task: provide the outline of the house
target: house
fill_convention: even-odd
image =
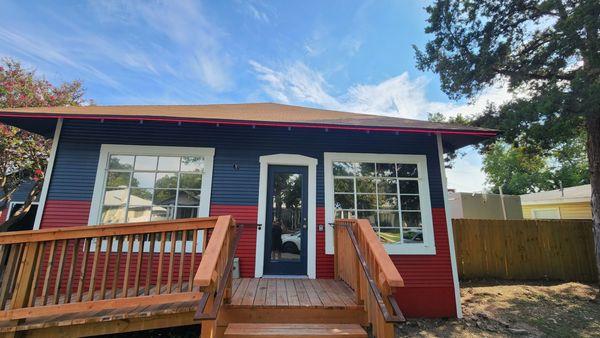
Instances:
[[[8,219],[23,205],[24,205],[29,193],[33,187],[35,182],[30,180],[22,182],[15,192],[11,196],[10,200],[5,204],[3,208],[0,207],[0,224]],[[38,205],[38,198],[36,195],[30,209],[24,217],[9,228],[9,231],[20,230],[29,230],[33,229],[36,214]],[[4,196],[0,191],[0,198]]]
[[[359,264],[347,266],[338,259],[352,259],[353,255],[336,258],[337,247],[352,242],[333,241],[340,226],[331,226],[337,218],[368,219],[381,242],[369,244],[374,253],[381,244],[389,256],[377,258],[378,254],[368,254],[367,264],[388,259],[393,266],[374,272],[376,280],[397,270],[402,278],[392,284],[383,282],[380,290],[394,290],[392,298],[381,300],[386,304],[394,298],[403,314],[410,317],[461,317],[460,297],[442,154],[494,136],[495,130],[432,122],[325,110],[269,103],[181,106],[99,106],[2,109],[0,121],[53,138],[53,145],[34,229],[45,229],[211,216],[232,215],[238,224],[245,224],[236,254],[239,259],[241,277],[246,278],[236,286],[250,289],[278,276],[289,278],[300,276],[312,280],[326,280],[345,274],[359,273]],[[104,242],[96,250],[111,250],[111,245]],[[221,247],[213,244],[214,233],[205,249]],[[66,238],[63,232],[50,232],[57,238]],[[367,231],[357,221],[355,231]],[[370,240],[367,232],[358,242]],[[287,280],[294,292],[299,286]],[[195,280],[210,282],[199,277],[201,266]]]
[[[503,195],[487,193],[470,193],[449,191],[449,203],[452,219],[523,219],[520,197],[512,195]]]
[[[578,186],[527,194],[520,196],[523,210],[523,214],[526,219],[592,219],[591,206],[591,184]]]

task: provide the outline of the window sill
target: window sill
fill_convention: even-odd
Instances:
[[[395,244],[384,244],[386,251],[389,255],[436,255],[436,250],[435,246],[419,244],[401,244],[403,245]]]

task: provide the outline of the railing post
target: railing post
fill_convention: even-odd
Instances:
[[[337,280],[341,279],[340,278],[339,267],[339,258],[340,260],[339,251],[339,246],[340,242],[338,236],[339,236],[338,225],[339,224],[335,223],[333,228],[334,232],[333,240],[334,250],[334,278]]]
[[[24,251],[20,262],[17,263],[21,265],[20,266],[14,289],[11,304],[11,309],[21,308],[26,306],[28,303],[30,293],[30,289],[34,282],[32,279],[38,257],[39,242],[30,242],[25,244]]]

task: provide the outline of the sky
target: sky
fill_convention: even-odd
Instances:
[[[417,70],[413,46],[423,47],[430,37],[424,33],[427,17],[425,0],[381,1],[143,1],[16,1],[0,0],[0,57],[11,57],[34,69],[53,83],[78,79],[84,83],[87,98],[99,105],[188,104],[272,102],[425,120],[428,114],[438,112],[448,116],[479,113],[489,103],[503,103],[511,97],[503,86],[488,88],[472,102],[450,100],[440,89],[438,75]],[[473,148],[464,148],[464,154],[447,173],[449,187],[460,191],[475,192],[485,190],[485,176],[481,169],[481,158]]]

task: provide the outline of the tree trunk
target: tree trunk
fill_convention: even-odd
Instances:
[[[586,120],[588,137],[587,150],[589,163],[591,190],[591,202],[593,229],[596,258],[596,265],[598,269],[599,279],[600,284],[600,113],[592,113]],[[596,296],[596,300],[600,300],[600,289]]]

